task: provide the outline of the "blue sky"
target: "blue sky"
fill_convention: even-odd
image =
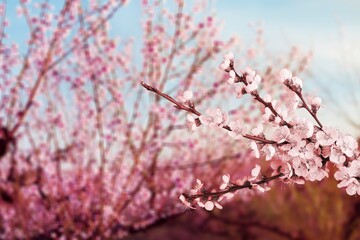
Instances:
[[[358,89],[360,85],[360,1],[352,0],[300,0],[275,0],[263,1],[257,0],[251,1],[239,0],[235,1],[227,0],[219,0],[214,3],[219,18],[224,20],[223,35],[227,37],[235,33],[243,37],[249,36],[248,22],[262,21],[267,48],[280,53],[286,51],[291,45],[297,45],[303,50],[313,50],[314,56],[311,66],[311,75],[306,82],[307,90],[314,94],[322,95],[324,107],[320,113],[322,118],[326,124],[339,126],[340,129],[353,134],[354,130],[343,118],[339,118],[339,113],[331,107],[332,103],[322,92],[322,86],[326,86],[332,96],[340,106],[352,115],[355,120],[360,118],[359,113],[359,105],[351,103],[355,94],[360,104]]]
[[[341,41],[345,41],[345,45],[352,45],[356,46],[360,36],[360,1],[320,0],[315,1],[307,0],[297,1],[291,0],[257,1],[244,1],[246,0],[232,1],[229,0],[225,1],[216,1],[216,7],[219,18],[224,19],[224,35],[231,35],[234,31],[243,37],[246,33],[246,23],[253,21],[261,21],[264,27],[267,45],[277,49],[281,48],[285,48],[291,45],[297,45],[314,50],[315,56],[330,60],[337,57],[337,50],[341,50]]]
[[[314,59],[311,65],[312,75],[311,83],[320,82],[328,86],[333,94],[341,92],[346,95],[348,89],[339,90],[345,81],[353,81],[352,76],[344,79],[345,71],[360,67],[360,1],[351,0],[258,0],[211,0],[213,7],[209,7],[208,12],[215,12],[216,16],[223,21],[222,36],[227,38],[235,34],[239,35],[245,42],[253,39],[255,33],[248,27],[248,23],[261,21],[264,31],[264,36],[267,48],[271,50],[274,54],[287,52],[291,46],[296,45],[305,51],[312,50],[314,54]],[[125,8],[121,9],[111,21],[112,34],[123,39],[133,35],[137,39],[141,38],[141,13],[140,0],[132,0]],[[10,23],[10,27],[7,31],[11,41],[17,41],[23,48],[27,34],[27,28],[23,18],[19,19],[16,15],[17,0],[8,0],[7,10]],[[332,112],[328,109],[325,119],[332,119],[331,124],[342,124],[339,118],[331,118]],[[50,3],[55,5],[58,10],[63,1],[57,0],[50,0]],[[317,83],[311,86],[312,92],[316,93]],[[172,0],[167,0],[168,4],[172,4]],[[31,0],[33,3],[42,1]],[[193,1],[185,0],[186,4]],[[344,128],[351,131],[346,125]],[[342,60],[346,58],[346,63]]]
[[[298,45],[305,49],[311,49],[315,52],[315,57],[320,57],[330,61],[338,55],[337,50],[341,50],[341,44],[351,47],[351,45],[356,46],[360,36],[360,1],[352,0],[300,0],[255,0],[251,1],[247,0],[212,0],[213,8],[208,11],[215,11],[218,18],[223,20],[223,29],[222,33],[225,38],[237,34],[246,40],[247,36],[253,37],[248,25],[251,22],[256,22],[261,21],[264,27],[266,43],[268,47],[280,51],[288,48],[293,45]],[[126,37],[129,36],[141,37],[140,23],[141,15],[140,0],[131,0],[127,6],[119,11],[113,19],[111,24],[114,35]],[[20,20],[16,15],[15,9],[18,4],[17,0],[8,1],[8,16],[12,25],[7,31],[11,38],[18,40],[23,40],[27,33],[27,28],[22,17]],[[63,1],[57,0],[50,0],[50,2],[59,8]],[[43,1],[32,0],[33,3]],[[169,0],[166,2],[170,3],[173,1]],[[340,41],[345,41],[344,44]]]

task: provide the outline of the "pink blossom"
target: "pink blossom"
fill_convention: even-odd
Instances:
[[[291,178],[293,176],[293,172],[292,167],[288,162],[286,164],[289,171],[287,178]]]
[[[317,144],[321,145],[322,146],[328,146],[332,145],[335,141],[337,141],[339,135],[337,129],[331,127],[327,127],[325,126],[324,128],[316,133]]]
[[[230,192],[226,193],[225,194],[220,196],[219,201],[223,201],[221,200],[226,199],[228,200],[234,197],[236,195],[234,193]]]
[[[229,122],[229,126],[231,130],[232,131],[228,131],[228,135],[233,138],[235,139],[239,139],[243,137],[244,134],[246,134],[246,127],[241,120],[236,120],[238,121],[233,121]]]
[[[230,53],[225,54],[223,58],[223,62],[221,63],[219,67],[220,69],[228,72],[229,70],[230,72],[230,65],[232,61],[233,63],[233,59],[234,57],[232,52],[228,52]]]
[[[314,97],[311,101],[310,106],[311,104],[311,108],[313,112],[317,112],[318,111],[320,107],[322,102],[321,100],[322,99],[318,97]]]
[[[308,141],[303,140],[299,142],[298,142],[296,146],[291,149],[288,153],[290,156],[294,157],[298,157],[302,159],[310,159],[314,157],[315,144],[311,142],[309,143],[306,142]]]
[[[293,135],[298,136],[303,139],[308,138],[310,138],[313,134],[314,130],[314,126],[312,122],[307,119],[302,119],[301,121],[297,122],[295,126],[292,129],[292,133]]]
[[[294,76],[291,80],[291,83],[290,84],[296,88],[300,88],[300,90],[303,86],[302,80],[299,78],[295,76],[295,78]]]
[[[331,153],[331,147],[329,146],[324,146],[320,149],[321,151],[321,155],[326,158],[330,157]]]
[[[261,170],[260,164],[259,166],[257,163],[253,169],[252,168],[251,175],[252,177],[248,179],[251,181],[255,180],[259,175]]]
[[[206,112],[207,116],[202,115],[200,118],[201,123],[207,126],[216,126],[221,128],[226,125],[227,125],[228,121],[228,114],[223,112],[218,108],[214,109],[209,108]]]
[[[221,70],[228,71],[230,66],[230,60],[228,59],[224,59],[222,63],[221,63],[219,67]]]
[[[251,177],[247,180],[252,181],[253,181],[257,179],[260,173],[261,169],[261,168],[257,163],[256,166],[252,169],[251,173]],[[252,184],[252,186],[261,192],[269,191],[271,189],[267,186],[265,186],[263,187],[258,184]]]
[[[322,163],[321,158],[317,157],[314,157],[314,158],[310,160],[307,162],[308,170],[308,179],[311,181],[321,181],[323,178],[328,177],[328,172],[323,169],[322,168]]]
[[[214,207],[214,203],[212,201],[208,201],[204,204],[204,208],[208,211],[212,211]]]
[[[229,74],[231,78],[235,78],[236,74],[234,70],[231,70],[229,73]]]
[[[202,189],[204,184],[198,179],[196,179],[196,183],[194,187],[189,191],[193,194],[196,194]]]
[[[254,184],[253,186],[258,190],[263,193],[267,191],[269,191],[272,189],[270,187],[265,185],[266,186],[261,186],[258,184]]]
[[[288,112],[288,115],[294,114],[295,110],[299,107],[300,103],[298,96],[292,92],[289,92],[291,93],[287,93],[284,97],[288,100],[286,102],[285,100],[285,105]]]
[[[193,209],[195,209],[190,202],[187,201],[184,195],[181,195],[179,198],[180,201],[187,207]]]
[[[292,74],[289,70],[285,69],[283,69],[279,72],[279,76],[278,78],[280,82],[283,82],[292,78]]]
[[[263,99],[265,102],[270,103],[272,100],[271,95],[267,94],[268,95],[265,95]]]
[[[340,188],[346,187],[346,190],[347,194],[351,195],[355,195],[356,194],[360,195],[360,184],[359,180],[360,176],[360,159],[353,160],[355,161],[350,162],[348,167],[342,166],[339,169],[334,175],[335,179],[339,181],[342,181],[337,185],[339,189]]]
[[[223,209],[223,207],[216,201],[208,201],[204,204],[204,208],[208,211],[212,211],[214,208],[214,206],[219,209]]]
[[[229,72],[230,78],[229,77],[228,82],[229,84],[233,84],[235,81],[236,74],[234,70],[232,70]]]
[[[231,77],[230,77],[227,82],[229,83],[227,84],[233,84],[235,81],[235,79]]]
[[[266,156],[266,161],[271,160],[272,158],[275,154],[276,150],[274,146],[269,144],[267,145],[265,145],[262,149],[263,153],[264,152]]]
[[[236,98],[241,98],[246,92],[243,86],[239,85],[238,84],[235,88]]]
[[[248,83],[249,84],[245,86],[245,91],[248,93],[250,93],[258,89],[259,85],[261,81],[261,77],[258,75],[256,75],[253,79],[249,74],[246,78],[246,79]]]
[[[259,124],[258,126],[251,131],[253,135],[254,134],[256,136],[261,134],[262,133],[264,129],[262,124]]]
[[[250,146],[250,147],[253,151],[255,155],[256,158],[259,158],[260,156],[259,150],[257,145],[255,141],[251,141]]]
[[[342,137],[336,142],[337,147],[338,145],[342,151],[346,156],[351,157],[354,155],[354,151],[358,148],[358,144],[356,140],[356,139],[349,135],[346,135]]]
[[[307,178],[308,174],[308,168],[305,162],[297,161],[296,162],[296,164],[294,164],[294,171],[296,175],[302,177]],[[300,158],[296,158],[293,160],[301,160],[300,159]]]
[[[197,124],[196,119],[192,116],[194,115],[188,114],[187,116],[186,123],[187,129],[192,132],[194,132],[197,128],[198,125]]]
[[[184,92],[182,96],[179,97],[179,100],[182,102],[186,102],[192,99],[193,97],[193,93],[189,90],[188,90]]]
[[[247,84],[248,83],[251,83],[256,75],[256,72],[250,68],[248,67],[246,68],[242,71],[243,76],[244,75],[246,79]]]
[[[285,142],[290,134],[290,129],[286,126],[282,126],[276,129],[273,137],[274,141],[278,142],[276,143],[281,143]]]
[[[222,190],[226,188],[228,185],[230,181],[230,175],[228,174],[222,176],[223,183],[220,187],[221,190],[222,188]]]
[[[280,178],[290,178],[293,176],[293,172],[292,167],[289,162],[284,161],[279,159],[274,159],[276,160],[271,161],[270,167],[275,171],[271,174],[274,175],[275,175],[279,173],[279,171],[284,174],[284,176]]]
[[[273,117],[273,114],[271,110],[267,107],[265,108],[265,112],[262,116],[262,119],[265,123],[269,121],[271,117],[272,115]]]
[[[334,145],[332,147],[331,145],[330,151],[329,160],[334,163],[337,164],[343,164],[346,160],[346,158],[342,151],[338,146]]]

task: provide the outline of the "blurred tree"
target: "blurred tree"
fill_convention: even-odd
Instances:
[[[170,110],[161,106],[159,97],[145,97],[138,83],[144,80],[180,97],[186,89],[196,89],[195,100],[197,106],[228,103],[229,90],[223,82],[224,74],[211,64],[211,60],[217,58],[219,52],[231,48],[238,38],[221,41],[219,34],[220,25],[214,14],[207,14],[207,1],[196,2],[192,5],[184,5],[184,0],[165,4],[161,1],[142,1],[143,14],[142,39],[116,39],[112,37],[109,21],[128,3],[123,0],[95,1],[66,0],[60,9],[52,6],[47,1],[31,3],[26,0],[20,0],[17,12],[25,22],[29,32],[26,46],[20,45],[6,34],[9,24],[8,20],[9,2],[4,0],[0,6],[1,23],[0,52],[0,129],[0,239],[13,239],[81,238],[86,239],[123,237],[182,214],[184,210],[178,199],[179,195],[191,186],[197,176],[206,176],[210,183],[218,184],[214,177],[225,172],[240,174],[248,170],[251,159],[248,151],[219,134],[211,131],[199,131],[191,136],[177,130],[186,128],[185,124],[175,124],[180,117],[176,109]],[[294,56],[291,52],[288,58],[269,59],[268,64],[259,66],[267,77],[273,75],[271,62],[290,67],[304,69],[308,58],[307,54]],[[255,53],[261,55],[262,43],[262,30],[258,29],[251,51],[243,46],[238,49],[242,62],[252,62]],[[251,108],[244,107],[231,110],[231,116],[250,114]],[[216,142],[223,147],[209,148],[208,142]],[[211,102],[212,96],[219,96],[223,101]],[[136,49],[136,41],[140,41],[141,50]],[[271,91],[272,85],[270,81],[265,87]],[[232,169],[235,163],[243,170]],[[209,92],[208,85],[216,86]]]

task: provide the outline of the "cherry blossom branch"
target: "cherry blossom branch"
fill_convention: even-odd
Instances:
[[[187,106],[179,101],[176,100],[170,96],[164,93],[158,89],[147,84],[141,81],[141,85],[146,89],[151,92],[153,92],[158,95],[166,99],[175,105],[174,107],[180,110],[183,110],[190,113],[194,114],[198,116],[203,116],[200,112],[195,109],[195,106]],[[257,141],[268,144],[277,144],[277,142],[260,137],[247,134],[246,134],[242,137],[252,140]],[[221,126],[226,130],[231,132],[233,130],[227,125]],[[198,122],[197,124],[199,125],[202,123]]]
[[[206,192],[206,191],[202,193],[193,195],[189,195],[183,194],[187,200],[192,201],[198,198],[208,198],[210,197],[214,199],[217,199],[222,196],[228,193],[233,193],[241,189],[246,189],[244,188],[252,189],[254,185],[259,185],[267,183],[285,176],[285,174],[283,173],[277,173],[279,174],[269,177],[262,176],[261,180],[255,181],[245,181],[245,183],[241,185],[236,185],[238,184],[231,183],[231,186],[226,189],[226,190],[211,192]]]
[[[270,189],[259,186],[281,177],[285,181],[292,181],[299,184],[304,184],[305,180],[312,181],[319,181],[328,176],[329,171],[327,167],[328,162],[334,163],[338,170],[333,177],[340,181],[338,187],[345,187],[349,195],[360,194],[360,154],[357,149],[358,145],[357,140],[348,135],[341,134],[338,130],[328,127],[324,129],[316,114],[320,107],[321,99],[313,97],[310,108],[302,94],[302,80],[295,76],[293,77],[291,72],[286,69],[280,70],[279,79],[294,95],[288,95],[286,110],[276,105],[276,100],[272,101],[270,95],[263,98],[258,93],[259,85],[262,79],[257,73],[249,68],[242,71],[242,76],[235,72],[233,54],[229,53],[224,55],[224,59],[219,68],[229,74],[228,84],[232,85],[243,83],[244,87],[234,86],[238,98],[247,93],[251,95],[265,107],[265,113],[262,117],[263,123],[274,128],[273,140],[266,140],[264,129],[262,124],[251,131],[254,135],[246,134],[247,128],[237,121],[233,121],[228,124],[228,115],[219,109],[208,109],[205,116],[195,109],[194,102],[190,101],[194,94],[190,91],[185,91],[178,101],[157,89],[142,82],[143,87],[175,104],[176,108],[188,112],[187,121],[188,128],[193,131],[201,125],[226,129],[231,137],[237,139],[241,137],[253,140],[250,145],[256,157],[260,158],[260,151],[266,154],[266,160],[271,160],[275,155],[279,158],[277,163],[271,167],[274,169],[273,176],[257,179],[260,172],[259,164],[251,171],[252,177],[239,180],[235,183],[230,182],[230,175],[223,175],[223,183],[220,187],[221,191],[208,191],[203,188],[203,183],[199,180],[190,195],[184,194],[180,196],[180,200],[189,208],[194,208],[195,203],[210,211],[216,206],[219,210],[223,207],[219,203],[225,196],[231,194],[230,199],[237,190],[256,187],[261,193]],[[318,123],[319,127],[314,126],[312,122],[307,119],[300,119],[294,114],[296,108],[305,108]],[[197,115],[196,120],[190,113]]]
[[[183,110],[196,115],[199,116],[202,114],[193,107],[189,107],[181,103],[170,96],[162,92],[158,89],[149,85],[144,82],[139,83],[146,89],[149,91],[153,92],[158,95],[166,99],[175,105],[174,107],[180,110]]]
[[[271,101],[269,100],[266,101],[261,97],[256,89],[251,91],[245,88],[243,89],[242,90],[242,94],[246,94],[248,90],[252,96],[253,96],[255,100],[259,102],[265,106],[265,108],[269,108],[271,112],[276,116],[274,117],[279,117],[281,120],[283,125],[285,125],[291,128],[293,126],[292,125],[285,121],[283,117],[276,111]],[[244,74],[240,75],[238,74],[234,68],[234,65],[232,61],[229,66],[230,69],[229,72],[231,78],[228,80],[231,82],[237,83],[242,82],[245,86],[249,86],[249,84],[246,79],[248,75],[249,77],[249,72],[253,75],[256,73],[253,71],[245,72]],[[255,76],[251,76],[255,79],[252,81],[257,81],[255,78],[257,77]]]
[[[310,114],[318,124],[321,130],[323,127],[323,126],[317,116],[315,108],[314,110],[311,110],[307,103],[306,102],[301,91],[297,91],[295,92],[302,102],[303,106]]]

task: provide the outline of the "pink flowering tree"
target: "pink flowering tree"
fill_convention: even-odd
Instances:
[[[299,77],[293,76],[292,72],[286,69],[282,69],[275,80],[285,86],[282,94],[268,94],[260,88],[262,82],[266,82],[270,79],[264,79],[253,70],[249,68],[239,71],[235,69],[234,54],[226,53],[220,67],[228,76],[228,84],[242,91],[236,91],[237,96],[249,95],[259,106],[262,117],[257,126],[249,127],[239,119],[230,119],[228,114],[220,109],[207,109],[206,114],[202,114],[194,103],[190,102],[184,103],[176,100],[154,87],[142,82],[143,87],[172,102],[175,107],[188,113],[187,121],[195,122],[197,127],[210,127],[222,129],[228,132],[229,136],[235,139],[244,138],[249,140],[249,146],[256,158],[264,155],[272,170],[269,174],[263,171],[257,163],[248,176],[238,179],[234,179],[228,174],[222,175],[222,184],[217,188],[209,189],[199,181],[197,186],[188,193],[182,194],[179,198],[188,208],[202,207],[209,211],[215,208],[222,208],[221,202],[232,198],[236,195],[243,197],[269,191],[273,181],[282,181],[286,183],[303,184],[307,181],[320,181],[329,176],[329,165],[335,166],[336,171],[333,177],[338,181],[338,188],[345,188],[347,195],[360,195],[360,159],[357,140],[349,135],[343,134],[333,127],[323,126],[317,115],[321,105],[321,99],[317,97],[306,96],[303,92],[303,82]],[[299,113],[298,109],[304,109],[311,118],[304,117],[304,111]]]
[[[212,61],[220,52],[234,46],[237,40],[221,41],[219,34],[219,21],[212,15],[206,14],[203,3],[185,6],[183,1],[177,1],[175,8],[168,9],[159,2],[142,1],[144,19],[142,23],[143,40],[140,53],[136,51],[134,39],[114,39],[110,33],[110,20],[126,5],[126,1],[90,1],[87,5],[79,0],[64,0],[60,10],[45,2],[39,4],[21,0],[17,11],[27,25],[29,33],[25,50],[5,34],[11,25],[7,18],[8,4],[1,4],[0,69],[1,92],[0,105],[0,238],[9,239],[63,237],[67,238],[122,237],[182,214],[184,210],[176,199],[196,181],[193,195],[203,191],[204,185],[197,177],[206,175],[206,184],[217,184],[214,177],[228,173],[232,176],[246,173],[252,167],[250,152],[217,132],[198,129],[201,124],[226,127],[228,119],[248,115],[244,122],[252,126],[259,115],[252,116],[253,105],[230,109],[228,115],[217,109],[208,110],[208,115],[199,119],[196,107],[214,104],[216,98],[228,100],[231,92],[226,83],[235,84],[238,80],[237,75],[231,72],[232,79],[212,65]],[[144,92],[138,83],[140,79],[175,96],[177,100],[169,97],[180,109],[184,108],[195,114],[187,115],[187,123],[178,124],[184,116],[177,114],[177,110],[163,107],[159,96],[144,96]],[[285,66],[300,72],[305,71],[310,55],[299,55],[294,48],[288,56],[281,59],[268,59],[275,64]],[[262,48],[262,31],[258,28],[253,46],[239,49],[239,64],[246,61],[256,65],[255,56],[259,56]],[[261,70],[263,75],[273,80],[275,73],[270,64]],[[261,87],[272,94],[277,90],[272,80]],[[231,126],[240,128],[232,132],[231,136],[237,139],[243,123],[235,122]],[[214,197],[204,203],[204,207],[221,206]],[[226,192],[232,180],[225,174],[223,188]],[[225,147],[209,148],[207,143],[215,141]],[[243,94],[243,88],[234,87],[235,94],[240,98]],[[192,137],[178,130],[186,128],[195,133]],[[180,198],[187,203],[191,202],[188,195]],[[233,168],[233,163],[242,166],[242,171]],[[196,12],[200,17],[193,17]]]

